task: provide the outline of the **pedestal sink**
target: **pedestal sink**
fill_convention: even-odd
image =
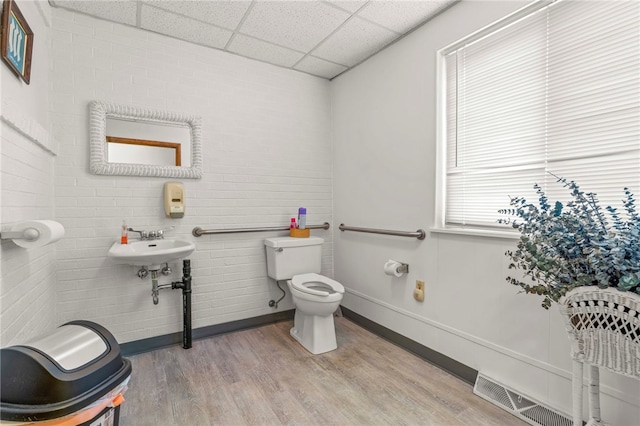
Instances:
[[[115,263],[136,266],[145,266],[150,270],[155,270],[160,269],[162,264],[183,258],[189,256],[195,249],[195,244],[186,240],[172,239],[160,239],[156,240],[135,240],[131,241],[127,244],[121,244],[117,240],[112,246],[108,252],[108,257]]]

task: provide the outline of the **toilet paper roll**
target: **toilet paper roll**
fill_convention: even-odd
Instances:
[[[398,272],[398,268],[403,265],[399,262],[390,259],[385,263],[384,268],[384,272],[385,274],[390,276],[401,277],[404,273]]]
[[[17,245],[24,248],[31,248],[40,247],[57,241],[63,237],[65,233],[63,225],[55,221],[49,220],[37,220],[33,221],[28,221],[17,224],[12,227],[12,232],[21,232],[25,238],[12,240]]]

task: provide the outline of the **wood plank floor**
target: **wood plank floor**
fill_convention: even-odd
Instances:
[[[525,425],[522,421],[473,394],[471,386],[397,346],[368,332],[344,317],[336,318],[337,350],[321,355],[311,355],[289,336],[292,321],[287,321],[197,341],[189,351],[177,346],[130,357],[133,367],[132,377],[121,409],[120,426],[157,425],[331,425]]]

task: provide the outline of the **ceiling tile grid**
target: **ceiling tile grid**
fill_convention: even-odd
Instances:
[[[303,58],[304,54],[296,51],[272,44],[260,39],[254,38],[240,34],[236,34],[226,50],[248,57],[288,68],[294,65]]]
[[[312,52],[314,56],[351,67],[356,65],[399,37],[399,34],[369,22],[356,16],[355,16],[326,40]]]
[[[345,66],[327,61],[310,55],[307,55],[293,67],[294,69],[305,72],[310,74],[329,79],[349,69]]]
[[[321,2],[303,1],[285,1],[269,2],[264,1],[254,3],[250,13],[239,28],[239,32],[296,50],[306,52],[315,47],[347,19],[350,15],[346,12]]]
[[[435,0],[431,1],[371,1],[357,15],[399,33],[406,33],[437,13],[452,2],[443,0]]]
[[[98,0],[94,1],[72,0],[65,0],[63,1],[51,1],[50,3],[55,6],[59,5],[68,9],[99,17],[108,20],[128,25],[136,25],[137,2],[129,0]]]
[[[367,0],[327,0],[326,2],[342,9],[351,13],[357,12],[361,7],[367,3]]]
[[[103,0],[49,0],[50,5],[165,35],[192,43],[230,52],[250,58],[324,78],[331,79],[365,60],[399,38],[438,14],[459,0],[288,0]]]
[[[225,46],[232,35],[232,31],[213,26],[179,15],[167,13],[161,9],[142,3],[140,11],[140,20],[139,27],[148,30],[164,34],[187,41],[212,47],[221,49]]]
[[[145,3],[165,10],[171,12],[182,15],[230,30],[234,30],[241,21],[252,2],[243,0],[225,1],[213,1],[207,0],[187,1],[145,0]]]

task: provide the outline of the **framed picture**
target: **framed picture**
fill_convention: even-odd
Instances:
[[[2,58],[14,72],[28,84],[30,80],[31,60],[34,35],[14,0],[3,0],[2,21],[1,48],[1,54]]]

